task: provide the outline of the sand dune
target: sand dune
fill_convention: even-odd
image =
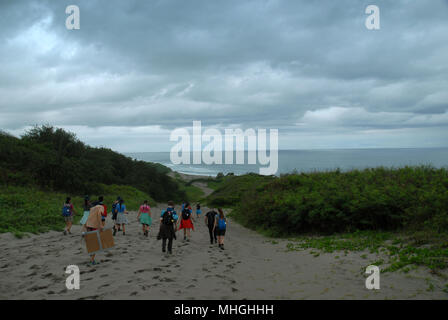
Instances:
[[[441,280],[422,269],[411,274],[387,273],[381,276],[381,290],[371,291],[365,288],[365,276],[362,271],[367,261],[359,256],[363,253],[352,253],[335,260],[335,254],[325,254],[315,257],[307,252],[285,252],[287,240],[280,240],[276,244],[262,236],[230,221],[226,241],[226,250],[222,251],[215,245],[209,245],[208,232],[202,219],[195,224],[197,229],[189,243],[182,242],[180,234],[174,244],[174,255],[162,254],[160,241],[155,240],[158,222],[154,224],[149,238],[144,238],[134,212],[129,215],[130,224],[126,236],[117,233],[115,247],[98,255],[99,266],[90,266],[84,245],[81,241],[79,225],[73,228],[73,235],[64,236],[61,232],[53,232],[17,239],[10,234],[0,234],[0,299],[7,299],[399,299],[417,298],[422,299],[442,299],[448,297],[442,290],[427,291],[429,279],[438,286],[443,284]],[[65,286],[65,268],[72,264],[79,266],[81,273],[81,290],[67,290]],[[155,215],[159,214],[162,207],[153,208]]]

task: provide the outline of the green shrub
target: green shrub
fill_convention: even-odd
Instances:
[[[272,234],[295,234],[307,232],[333,233],[338,232],[350,232],[356,230],[418,230],[429,228],[443,232],[448,230],[448,169],[437,169],[425,166],[395,169],[379,168],[343,172],[337,171],[306,173],[286,175],[279,178],[263,179],[255,175],[228,178],[208,199],[212,204],[234,207],[233,217],[245,225],[255,229],[269,230]]]

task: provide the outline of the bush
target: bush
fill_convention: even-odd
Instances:
[[[352,171],[343,173],[339,171],[292,174],[265,180],[255,175],[250,175],[228,179],[207,199],[215,205],[230,206],[235,208],[233,214],[236,219],[248,227],[265,230],[275,234],[294,234],[308,232],[333,233],[360,230],[397,230],[401,229],[416,230],[427,228],[448,231],[448,169],[438,169],[422,166],[396,169],[378,168]]]

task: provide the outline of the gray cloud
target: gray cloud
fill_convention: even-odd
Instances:
[[[285,147],[292,148],[301,146],[297,141],[305,135],[317,145],[352,146],[379,146],[393,139],[395,146],[426,146],[428,139],[414,139],[417,132],[431,138],[432,144],[447,145],[448,84],[448,1],[436,0],[429,4],[422,1],[375,1],[381,10],[381,30],[369,31],[364,27],[365,9],[369,1],[173,1],[90,1],[82,0],[48,1],[1,1],[0,6],[0,127],[16,133],[33,124],[48,123],[72,129],[87,141],[97,145],[112,145],[115,141],[128,139],[126,148],[140,148],[134,141],[144,141],[144,134],[167,136],[168,132],[175,127],[191,125],[191,120],[202,120],[204,125],[220,127],[230,126],[279,128]],[[65,6],[77,4],[81,11],[81,30],[71,31],[65,29]],[[330,133],[345,135],[335,145]],[[370,135],[368,140],[362,140],[359,129]]]

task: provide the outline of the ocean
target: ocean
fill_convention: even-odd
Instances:
[[[425,165],[430,165],[437,168],[444,167],[448,167],[448,148],[407,148],[405,149],[339,149],[317,150],[279,150],[278,155],[278,166],[277,175],[288,173],[295,171],[300,172],[325,171],[337,169],[344,171],[355,169],[360,169],[378,167],[392,167],[397,168],[406,166]],[[193,165],[176,164],[171,163],[169,152],[142,152],[140,153],[126,153],[126,155],[135,159],[145,161],[159,163],[168,167],[175,171],[187,174],[195,175],[214,176],[221,172],[225,174],[232,173],[236,175],[241,175],[247,173],[259,173],[260,165],[252,165],[246,164],[242,165],[228,165],[224,164],[220,165],[205,165],[207,164]],[[247,152],[245,158],[245,163],[247,163]]]

